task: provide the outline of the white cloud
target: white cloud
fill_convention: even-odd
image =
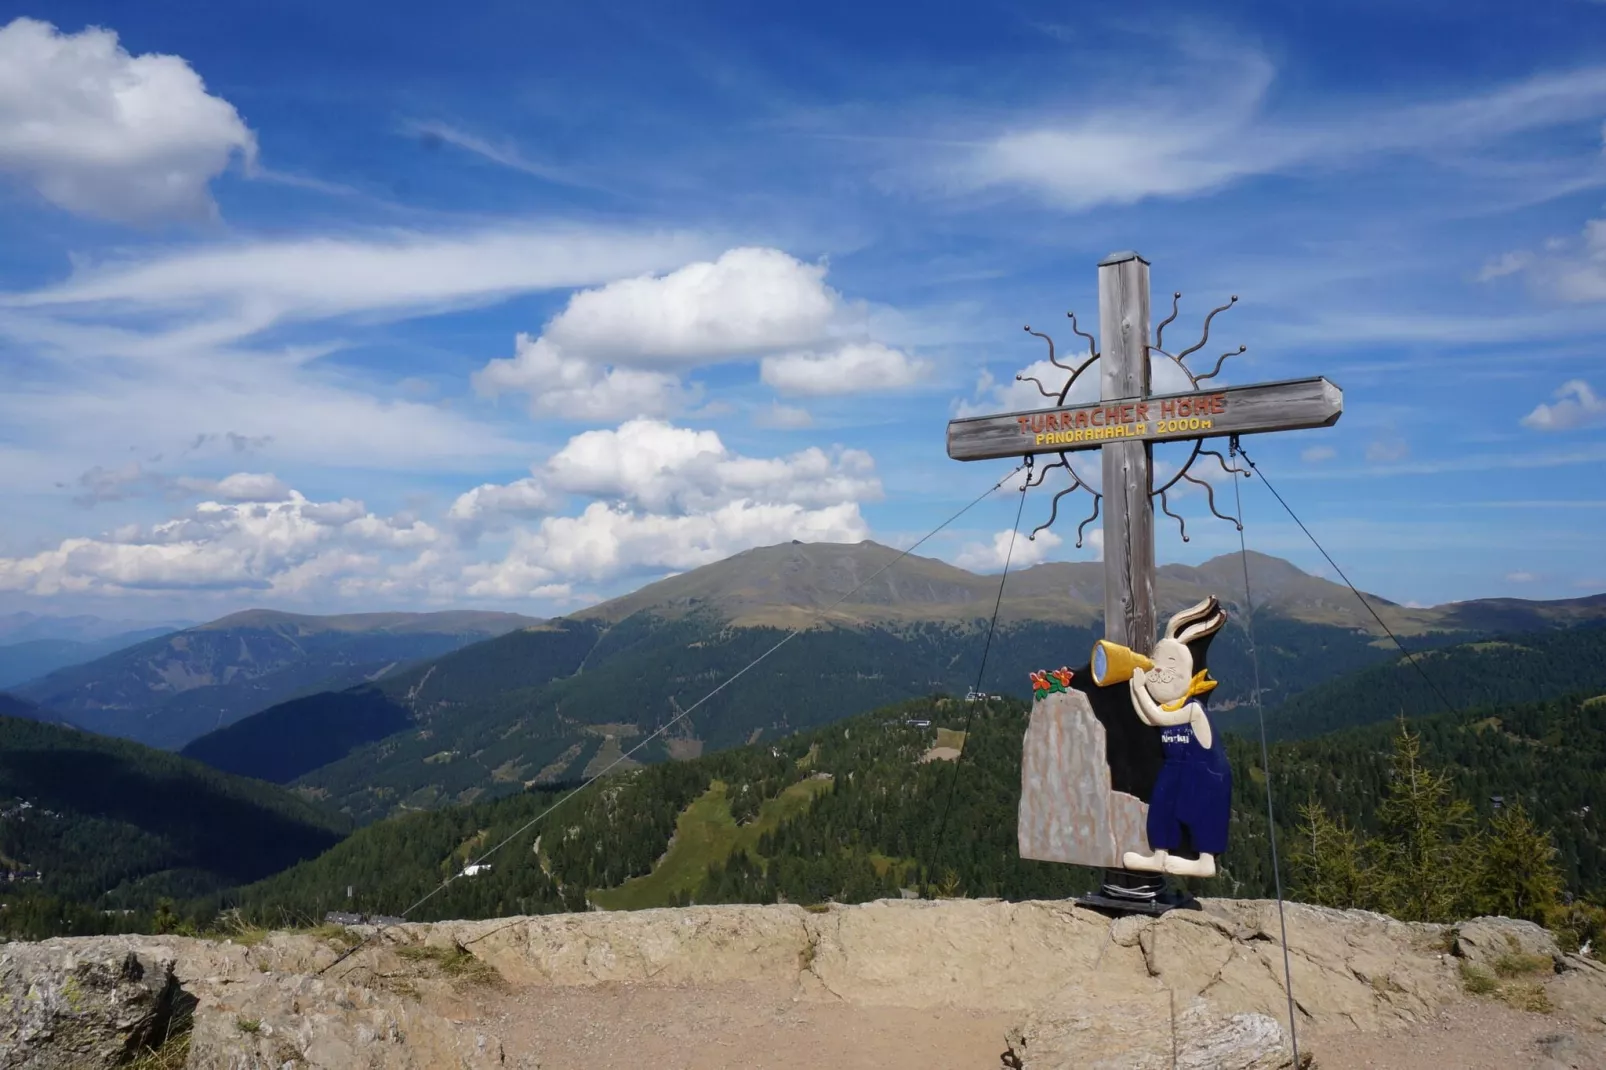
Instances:
[[[1520,421],[1524,427],[1543,431],[1567,430],[1606,421],[1606,398],[1599,397],[1585,380],[1575,379],[1565,383],[1555,392],[1556,402],[1549,404],[1541,403]]]
[[[433,527],[417,520],[383,519],[370,513],[357,501],[312,502],[293,490],[281,501],[201,502],[183,516],[145,528],[131,525],[96,538],[75,537],[63,540],[56,548],[25,557],[0,558],[0,589],[50,597],[62,594],[114,594],[173,589],[254,591],[287,594],[301,593],[314,578],[351,580],[383,573],[385,551],[406,551],[429,546],[440,537]],[[235,490],[263,489],[262,477],[248,476],[234,481]]]
[[[727,251],[715,261],[697,261],[664,275],[627,278],[574,294],[537,339],[520,333],[513,358],[493,360],[473,377],[476,389],[490,397],[513,391],[529,394],[532,414],[576,420],[603,420],[672,415],[696,403],[701,392],[682,383],[678,373],[697,365],[737,359],[754,359],[777,349],[810,343],[824,336],[840,308],[840,297],[823,285],[825,266],[805,264],[775,249],[739,248]]]
[[[874,342],[846,344],[831,352],[799,352],[764,358],[761,368],[762,381],[784,393],[818,396],[857,393],[903,388],[917,384],[930,370],[929,364],[912,358],[898,350]]]
[[[803,408],[783,405],[776,401],[769,408],[756,410],[753,415],[753,423],[760,428],[786,430],[807,428],[813,426],[813,418],[809,411]]]
[[[473,375],[474,388],[484,395],[494,397],[507,392],[528,393],[531,415],[588,421],[623,419],[633,415],[658,416],[674,415],[696,402],[701,390],[685,385],[676,374],[600,365],[570,356],[544,336],[534,339],[521,332],[516,339],[515,357],[494,360]]]
[[[550,511],[554,505],[553,495],[541,481],[527,477],[508,484],[483,484],[459,495],[448,511],[448,519],[456,523],[475,524],[493,517],[538,515]]]
[[[224,501],[237,502],[272,502],[289,500],[291,492],[285,483],[271,473],[234,473],[218,481],[181,477],[175,481],[177,486],[187,491],[214,496]]]
[[[1581,235],[1575,238],[1552,237],[1544,242],[1542,255],[1527,251],[1508,252],[1485,268],[1479,279],[1520,272],[1526,274],[1535,288],[1549,297],[1570,303],[1589,304],[1606,302],[1606,219],[1592,219],[1585,222]]]
[[[958,567],[977,572],[1002,571],[1007,559],[1009,568],[1014,571],[1040,563],[1047,559],[1050,552],[1062,544],[1063,539],[1050,529],[1037,534],[1036,539],[1029,539],[1027,531],[1016,533],[1005,530],[995,533],[990,544],[967,543],[953,561]]]
[[[569,492],[628,502],[653,511],[701,511],[742,499],[809,506],[877,499],[883,493],[870,456],[862,451],[836,448],[829,452],[814,446],[786,457],[768,458],[743,457],[728,450],[714,430],[695,431],[652,420],[633,420],[614,430],[594,430],[576,436],[546,464],[550,484]]]
[[[825,265],[804,263],[774,248],[735,248],[711,262],[694,262],[660,277],[647,276],[625,279],[574,295],[563,310],[547,326],[543,337],[569,353],[593,361],[621,361],[645,367],[685,368],[722,359],[755,357],[763,353],[810,344],[824,335],[838,312],[841,298],[824,285]]]
[[[536,527],[515,529],[511,549],[502,561],[474,563],[464,571],[467,595],[519,599],[549,584],[609,580],[621,575],[698,567],[750,547],[792,540],[857,542],[869,535],[858,504],[882,496],[872,457],[859,450],[810,448],[782,457],[747,457],[729,450],[715,431],[684,428],[642,418],[613,429],[587,431],[575,436],[527,479],[508,487],[482,486],[458,499],[451,512],[454,520],[488,523],[504,500],[545,504],[566,494],[594,498],[579,515],[545,516]]]
[[[208,187],[238,153],[250,166],[256,155],[256,139],[230,103],[208,93],[198,74],[181,57],[155,54],[129,55],[112,31],[93,27],[65,35],[48,23],[19,17],[0,30],[0,170],[18,177],[51,203],[74,213],[122,222],[206,218],[216,211]]]
[[[1333,459],[1337,454],[1334,448],[1327,446],[1314,446],[1304,449],[1301,453],[1301,459],[1308,463],[1318,463]]]
[[[536,339],[520,334],[513,357],[492,360],[473,377],[476,389],[491,397],[510,392],[529,394],[533,415],[580,420],[625,419],[632,415],[665,416],[686,410],[700,398],[699,388],[682,382],[681,375],[692,368],[734,361],[762,361],[762,380],[784,391],[816,395],[895,389],[911,385],[928,370],[925,364],[879,342],[845,338],[865,313],[825,285],[825,265],[804,263],[777,249],[744,247],[729,250],[715,260],[690,263],[665,275],[627,278],[575,294]]]
[[[691,569],[715,562],[744,549],[790,541],[858,542],[868,537],[868,528],[855,503],[848,502],[812,509],[796,504],[766,503],[743,500],[730,502],[708,513],[673,516],[638,512],[622,505],[594,502],[578,516],[546,518],[535,531],[521,532],[505,560],[466,568],[467,594],[478,597],[525,598],[538,586],[571,579],[604,580],[631,572]]]
[[[1517,571],[1506,574],[1505,581],[1513,583],[1529,583],[1535,581],[1538,577],[1533,573],[1525,571]]]
[[[1484,282],[1518,273],[1529,267],[1533,262],[1534,258],[1532,253],[1524,251],[1509,251],[1488,261],[1480,271],[1477,277],[1477,281]]]

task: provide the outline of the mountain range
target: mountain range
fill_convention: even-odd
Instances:
[[[346,688],[536,622],[518,614],[471,611],[357,614],[320,617],[255,609],[134,643],[90,661],[51,671],[9,690],[83,729],[131,739],[169,749],[301,694]]]
[[[986,632],[1000,580],[867,542],[854,545],[794,543],[752,550],[563,618],[532,625],[349,688],[301,695],[187,744],[183,753],[233,772],[293,785],[309,797],[326,800],[358,820],[517,793],[543,784],[780,737],[909,697],[969,690],[1028,696],[1028,670],[1084,662],[1100,631],[1102,565],[1082,563],[1041,564],[1008,577],[996,635],[988,645]],[[1274,557],[1249,555],[1263,700],[1272,706],[1325,681],[1397,656],[1353,593]],[[1606,597],[1555,602],[1484,601],[1421,609],[1367,597],[1391,628],[1418,650],[1506,632],[1544,630],[1606,616]],[[1163,615],[1215,593],[1238,617],[1244,566],[1235,554],[1196,567],[1169,565],[1159,570],[1157,598]],[[1212,646],[1213,707],[1227,712],[1248,697],[1254,672],[1244,631],[1232,626]],[[746,674],[738,671],[773,647],[761,665]]]
[[[161,633],[181,630],[196,625],[196,621],[151,621],[127,619],[109,619],[91,615],[51,616],[24,611],[0,614],[0,646],[40,640],[54,640],[87,643],[99,642],[134,633]]]
[[[66,727],[61,711],[0,693],[0,869],[45,871],[42,881],[7,884],[2,930],[27,936],[147,923],[158,898],[205,898],[324,853],[234,901],[302,913],[340,904],[353,884],[360,908],[384,911],[548,806],[569,786],[601,772],[640,769],[563,820],[585,835],[543,838],[537,848],[551,879],[528,884],[516,874],[464,883],[438,907],[475,913],[648,905],[749,893],[761,884],[795,895],[881,895],[905,878],[908,859],[929,857],[935,807],[954,804],[956,827],[995,826],[985,849],[939,859],[971,890],[1064,895],[1081,877],[1007,858],[1028,669],[1084,661],[1099,628],[1094,583],[1072,593],[1009,581],[981,689],[1006,696],[974,725],[954,803],[952,765],[914,762],[895,817],[875,791],[830,789],[821,770],[895,786],[883,773],[955,746],[969,706],[952,698],[975,686],[998,580],[906,556],[822,619],[791,614],[790,600],[824,608],[898,555],[884,546],[853,546],[782,546],[753,551],[561,619],[476,622],[514,629],[414,662],[354,687],[305,693],[188,742],[180,756]],[[1410,660],[1365,628],[1353,594],[1271,557],[1251,556],[1256,640],[1271,736],[1290,740],[1275,763],[1280,815],[1290,816],[1314,786],[1362,822],[1370,811],[1343,792],[1390,728],[1379,724],[1344,743],[1334,730],[1452,707],[1456,734],[1443,736],[1476,799],[1567,782],[1563,797],[1536,796],[1529,808],[1559,825],[1569,879],[1594,888],[1606,875],[1588,824],[1589,769],[1562,765],[1567,731],[1595,732],[1606,674],[1606,626],[1596,598],[1557,603],[1475,602],[1425,610],[1374,603],[1414,653]],[[476,619],[402,614],[317,619],[254,611],[174,634],[195,648],[222,634],[251,654],[256,633],[295,638],[308,665],[321,671],[369,642],[466,632]],[[1223,727],[1249,812],[1259,806],[1258,744],[1231,733],[1256,723],[1248,697],[1253,671],[1243,630],[1230,626],[1210,649],[1212,719]],[[1162,570],[1161,613],[1215,590],[1243,575],[1237,557]],[[1248,887],[1269,878],[1262,834],[1245,826],[1229,869]],[[79,678],[84,690],[133,688],[154,660],[149,655]],[[916,708],[941,712],[936,738],[887,728]],[[664,855],[678,824],[685,844],[722,844],[727,855]],[[885,817],[874,844],[847,832],[876,814]],[[214,645],[214,672],[241,671]],[[859,845],[826,859],[833,836]],[[625,753],[690,709],[628,760]],[[1071,624],[1052,619],[1068,607],[1084,613]],[[359,823],[374,830],[334,844]]]

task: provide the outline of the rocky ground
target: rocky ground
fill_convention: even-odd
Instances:
[[[816,911],[790,906],[728,906],[399,926],[335,966],[346,932],[250,934],[230,943],[157,937],[92,938],[0,945],[0,1068],[93,1068],[125,1065],[137,1051],[143,1068],[523,1068],[527,1070],[762,1067],[791,1070],[815,1067],[1268,1070],[1292,1066],[1275,903],[1217,900],[1156,919],[1111,919],[1064,902],[888,901]],[[1606,965],[1560,953],[1543,929],[1504,919],[1481,919],[1453,927],[1403,924],[1377,915],[1294,905],[1287,912],[1300,1048],[1320,1068],[1606,1067]]]

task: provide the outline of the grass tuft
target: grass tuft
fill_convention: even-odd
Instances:
[[[1498,998],[1518,1010],[1550,1015],[1555,1009],[1543,985],[1536,983],[1509,983],[1500,987]]]
[[[397,948],[397,953],[403,960],[420,964],[427,963],[433,965],[442,975],[471,984],[493,985],[501,983],[503,979],[495,968],[480,960],[458,943],[449,947],[421,945]]]
[[[187,1030],[181,1034],[173,1037],[166,1042],[155,1048],[148,1047],[141,1050],[127,1066],[128,1070],[183,1070],[188,1065],[191,1046],[191,1033]]]
[[[338,951],[344,951],[361,942],[361,937],[344,926],[333,924],[322,924],[306,930],[306,934],[331,946]]]
[[[1498,983],[1493,975],[1480,967],[1463,961],[1459,966],[1459,970],[1465,991],[1474,995],[1488,995],[1494,993],[1498,987]]]
[[[1504,979],[1542,972],[1553,972],[1554,966],[1552,959],[1545,955],[1531,954],[1514,951],[1503,954],[1494,960],[1493,967],[1496,974]]]

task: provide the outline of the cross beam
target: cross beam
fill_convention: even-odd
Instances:
[[[1021,456],[1029,453],[1089,450],[1117,442],[1187,440],[1210,436],[1239,435],[1330,426],[1342,415],[1342,393],[1324,377],[1166,395],[1134,396],[1084,405],[1031,410],[955,420],[948,425],[948,456],[965,461]]]

